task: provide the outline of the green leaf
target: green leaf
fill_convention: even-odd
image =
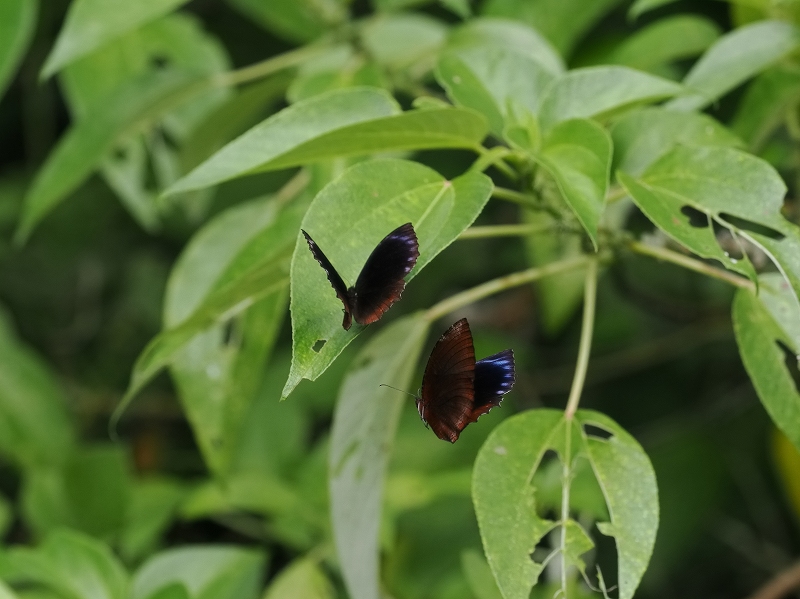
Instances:
[[[795,50],[800,42],[800,33],[796,27],[784,21],[762,21],[740,28],[728,33],[721,38],[702,56],[685,77],[683,84],[695,93],[675,99],[666,106],[673,110],[689,111],[701,109]]]
[[[63,135],[37,174],[26,196],[16,238],[20,242],[25,241],[39,221],[72,192],[94,171],[100,161],[112,147],[115,141],[152,116],[154,110],[158,110],[160,103],[197,79],[175,72],[161,71],[133,81],[122,87],[92,115],[77,122]]]
[[[504,48],[469,46],[462,49],[448,51],[441,55],[436,70],[437,80],[445,89],[449,98],[459,105],[474,109],[486,117],[495,136],[501,137],[506,126],[512,101],[536,114],[544,90],[555,76],[538,62],[524,55]]]
[[[539,115],[543,129],[551,128],[559,122],[573,118],[602,117],[610,113],[638,104],[658,101],[681,93],[684,88],[673,82],[625,67],[617,66],[600,66],[572,70],[554,81],[548,89],[542,102]]]
[[[393,150],[444,148],[474,148],[486,134],[486,122],[480,115],[465,109],[414,110],[400,114],[398,105],[386,92],[372,88],[349,88],[333,91],[298,102],[266,120],[229,144],[170,188],[167,194],[207,187],[240,176],[260,171],[281,169],[338,157],[353,156]]]
[[[71,4],[63,27],[42,69],[41,77],[48,77],[73,61],[98,49],[118,37],[166,14],[183,4],[187,0],[140,0],[136,2],[122,5],[114,0],[75,0]]]
[[[171,525],[179,503],[186,493],[180,484],[169,479],[146,479],[137,481],[132,488],[124,525],[119,542],[120,553],[127,562],[136,562],[153,552],[162,535]]]
[[[731,124],[732,130],[748,143],[749,149],[755,153],[761,149],[775,130],[780,127],[800,99],[800,74],[794,68],[777,66],[762,72],[749,86],[741,102]]]
[[[464,575],[469,583],[470,589],[477,599],[503,599],[485,557],[478,551],[470,549],[462,552],[461,557],[461,564]]]
[[[74,432],[66,411],[67,401],[53,374],[43,360],[27,347],[18,342],[5,327],[0,327],[0,451],[24,467],[62,464],[74,444]]]
[[[732,312],[735,335],[744,365],[762,403],[772,419],[796,448],[800,449],[800,391],[789,369],[800,369],[800,312],[790,286],[778,274],[761,275],[760,296],[746,290],[738,290],[734,299]]]
[[[179,583],[176,583],[162,588],[150,595],[147,599],[192,599],[184,585]]]
[[[678,0],[635,0],[630,7],[628,13],[628,18],[634,20],[646,12],[653,10],[662,6],[676,2]]]
[[[553,128],[545,138],[538,160],[551,174],[557,183],[563,197],[585,229],[596,249],[597,245],[597,228],[604,208],[606,191],[608,186],[612,147],[610,137],[606,130],[592,121],[584,119],[574,119],[561,122]]]
[[[352,46],[347,44],[341,44],[331,48],[326,52],[310,59],[301,65],[286,93],[287,100],[292,104],[317,95],[337,89],[362,86],[390,89],[391,85],[383,69],[373,62],[358,54]]]
[[[388,69],[397,71],[409,69],[418,77],[428,71],[433,65],[436,53],[444,43],[447,32],[447,26],[437,19],[417,13],[396,14],[379,14],[367,20],[361,28],[361,41],[368,55],[380,65]]]
[[[531,475],[539,466],[546,450],[550,448],[556,435],[564,433],[563,414],[555,410],[541,409],[519,414],[506,419],[492,431],[479,452],[473,468],[473,501],[486,557],[502,594],[505,599],[527,599],[542,570],[542,565],[530,558],[536,545],[557,523],[540,518],[536,511],[535,488],[530,485]]]
[[[68,599],[127,599],[128,576],[108,546],[85,535],[65,529],[51,533],[42,545],[36,549],[26,548],[11,549],[0,557],[0,577],[12,584],[24,583],[43,586]]]
[[[639,176],[653,163],[677,145],[698,146],[720,146],[743,147],[742,141],[716,120],[704,114],[689,112],[679,112],[656,108],[647,108],[629,113],[616,122],[611,130],[615,155],[613,169],[619,169],[630,175]]]
[[[521,21],[535,28],[541,33],[565,56],[570,54],[572,49],[589,29],[621,2],[617,0],[598,0],[588,3],[581,0],[490,0],[483,5],[483,14],[487,16],[504,17]]]
[[[379,241],[393,229],[406,222],[413,223],[420,245],[420,254],[415,268],[405,279],[410,280],[469,226],[481,212],[491,193],[492,183],[485,175],[471,171],[449,182],[434,171],[417,163],[393,159],[384,159],[360,163],[350,168],[318,195],[303,220],[302,228],[312,236],[346,282],[354,282],[364,263]],[[285,398],[304,379],[316,380],[364,327],[357,325],[348,331],[342,329],[341,305],[322,270],[311,254],[304,238],[298,234],[291,269],[291,305],[293,352],[292,367],[282,394]]]
[[[480,17],[471,20],[451,32],[447,44],[448,49],[488,48],[504,49],[524,56],[539,63],[544,69],[554,75],[559,75],[565,71],[564,61],[560,55],[545,37],[540,34],[537,30],[516,20],[502,18]]]
[[[382,383],[402,389],[409,386],[429,328],[423,313],[417,313],[396,321],[379,331],[358,354],[339,392],[332,428],[329,467],[332,523],[337,552],[345,584],[352,599],[376,599],[380,597],[378,567],[382,488],[401,409],[406,399],[403,394],[387,387],[378,387]]]
[[[0,98],[1,98],[18,67],[33,36],[38,10],[38,0],[5,0],[0,6]]]
[[[678,15],[658,20],[629,36],[605,57],[605,62],[624,65],[639,70],[650,71],[667,64],[701,54],[718,39],[722,31],[717,24],[709,19],[694,15]]]
[[[647,567],[655,541],[659,517],[658,492],[654,470],[646,454],[637,441],[615,422],[601,413],[589,410],[578,410],[574,420],[580,425],[585,451],[605,496],[610,517],[610,523],[599,522],[597,527],[604,534],[614,537],[617,549],[619,598],[628,599],[632,597]],[[600,428],[613,435],[607,439],[593,435],[586,425]]]
[[[188,594],[194,599],[255,599],[259,594],[261,574],[265,564],[265,556],[261,551],[234,546],[214,545],[193,545],[186,547],[164,551],[153,556],[138,569],[131,582],[130,599],[147,599],[154,593],[168,586],[180,583],[188,590]]]
[[[329,28],[345,20],[347,14],[344,3],[338,0],[299,0],[272,2],[264,2],[260,0],[228,0],[228,3],[258,24],[270,31],[290,41],[299,42],[307,42],[315,39],[321,35]]]
[[[336,595],[332,585],[319,566],[312,560],[308,558],[302,558],[294,561],[282,571],[278,575],[266,590],[262,599],[334,599]]]

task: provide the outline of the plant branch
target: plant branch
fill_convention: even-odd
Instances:
[[[561,590],[565,599],[567,595],[567,523],[569,519],[569,508],[571,477],[571,451],[572,423],[571,418],[567,418],[565,422],[565,431],[566,435],[562,469],[562,492],[561,515],[560,543],[561,563]]]
[[[475,151],[479,154],[479,158],[473,163],[471,170],[485,171],[490,166],[494,166],[510,179],[515,181],[519,179],[518,173],[507,163],[502,159],[510,153],[510,149],[500,146],[489,149],[479,144],[475,146]]]
[[[584,300],[583,318],[578,357],[569,397],[565,411],[565,420],[570,423],[579,403],[585,381],[591,348],[594,324],[596,299],[598,260],[590,260],[586,274]]]
[[[794,564],[780,572],[754,593],[749,596],[748,599],[778,599],[785,596],[790,592],[796,589],[800,588],[800,561],[794,562]]]
[[[593,260],[585,256],[556,262],[540,267],[536,267],[494,279],[473,288],[457,294],[438,303],[428,309],[425,316],[428,321],[432,321],[472,303],[489,296],[505,290],[531,282],[547,276],[575,269],[589,264]]]
[[[702,261],[665,248],[647,245],[640,242],[632,241],[627,244],[628,248],[637,253],[675,264],[694,271],[726,282],[737,287],[755,291],[755,287],[752,281],[728,271],[711,266]]]
[[[459,237],[460,240],[498,237],[503,237],[524,236],[556,230],[553,225],[515,224],[513,225],[473,226],[464,231]]]
[[[538,209],[543,208],[537,197],[517,191],[511,189],[495,186],[492,192],[493,197],[513,202],[521,205]]]
[[[211,82],[214,87],[226,87],[233,86],[259,79],[284,69],[297,66],[329,49],[328,44],[311,44],[274,56],[260,62],[232,71],[216,74],[211,77]]]

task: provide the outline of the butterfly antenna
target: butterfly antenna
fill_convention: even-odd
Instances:
[[[394,387],[390,385],[385,384],[381,384],[378,386],[384,386],[398,391],[406,394],[415,398],[416,400],[417,396],[411,393]]]

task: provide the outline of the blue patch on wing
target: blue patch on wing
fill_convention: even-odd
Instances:
[[[476,362],[475,370],[475,393],[474,406],[478,409],[489,404],[496,405],[500,403],[502,396],[511,390],[515,381],[515,365],[513,352],[510,348]]]

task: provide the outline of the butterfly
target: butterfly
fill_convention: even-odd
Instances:
[[[432,428],[437,437],[454,443],[466,426],[501,403],[504,395],[512,389],[515,381],[515,366],[513,350],[507,349],[476,362],[471,331],[467,319],[461,319],[452,325],[435,344],[425,368],[420,396],[416,396],[416,405],[420,416],[424,423]]]
[[[355,285],[348,288],[341,277],[319,247],[305,230],[301,230],[315,259],[325,271],[329,281],[344,306],[343,329],[349,330],[353,320],[362,325],[374,323],[400,298],[405,286],[405,277],[415,266],[419,253],[419,245],[412,223],[406,223],[392,231],[380,242],[371,253],[357,278]]]

